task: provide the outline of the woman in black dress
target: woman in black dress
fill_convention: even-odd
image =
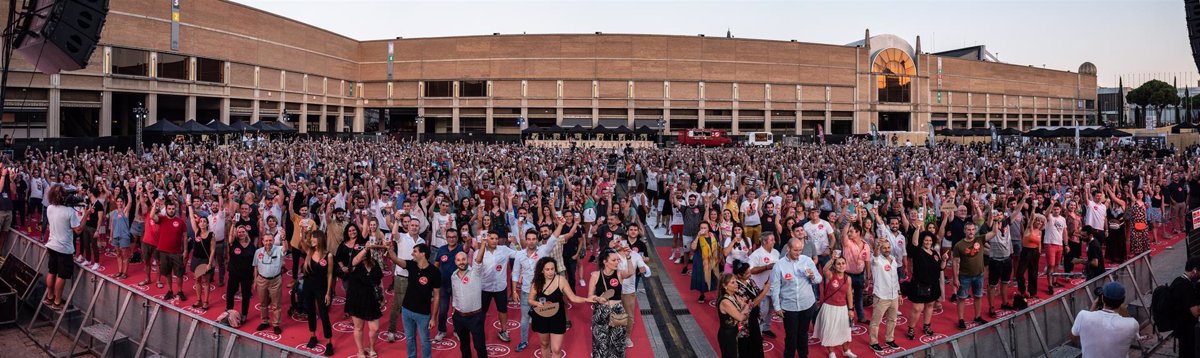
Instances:
[[[739,295],[738,280],[734,274],[724,274],[719,281],[718,292],[718,305],[719,326],[717,337],[721,358],[739,358],[739,343],[746,334],[747,326],[754,326],[747,321],[751,307]],[[761,348],[761,339],[755,343]]]
[[[576,303],[584,303],[588,301],[584,298],[579,297],[571,290],[568,280],[558,274],[557,261],[552,257],[542,257],[535,265],[540,273],[533,278],[531,290],[527,299],[531,307],[531,329],[538,334],[541,343],[542,357],[555,358],[560,358],[562,353],[561,347],[567,324],[566,312],[567,308],[566,300]],[[549,317],[541,316],[549,313]]]
[[[348,286],[345,307],[346,313],[352,317],[354,328],[354,337],[358,352],[358,357],[377,357],[375,346],[384,300],[381,290],[381,283],[383,276],[383,272],[378,260],[372,252],[386,247],[381,245],[369,245],[364,249],[359,251],[354,257],[352,262],[353,268],[348,277]],[[364,338],[367,343],[364,351]],[[364,325],[367,331],[364,337]]]
[[[251,289],[254,279],[253,261],[256,248],[250,240],[248,233],[248,226],[238,226],[235,230],[231,230],[230,238],[226,240],[230,243],[227,250],[228,258],[227,262],[229,273],[225,298],[227,311],[233,309],[237,293],[241,293],[241,317],[247,317],[251,295]]]
[[[361,234],[361,230],[356,223],[351,222],[347,224],[342,234],[343,238],[342,245],[339,245],[334,253],[334,273],[337,278],[341,280],[341,285],[344,292],[349,292],[349,285],[350,275],[353,270],[353,259],[367,242]],[[343,319],[350,317],[348,312],[344,312]]]
[[[922,234],[917,238],[920,242],[920,248],[910,252],[913,274],[911,280],[905,284],[906,295],[913,306],[911,322],[907,332],[907,338],[911,340],[915,339],[915,329],[918,321],[923,321],[923,334],[934,335],[930,325],[934,307],[930,303],[936,301],[941,295],[941,288],[939,281],[946,264],[946,258],[939,255],[937,250],[933,248],[934,236]]]
[[[195,230],[195,236],[186,245],[184,256],[189,258],[189,270],[195,274],[197,268],[201,265],[209,266],[213,259],[214,252],[213,247],[213,235],[209,228],[209,221],[195,214],[191,206],[188,206],[189,217],[192,226]],[[213,272],[210,266],[206,273],[197,277],[195,289],[198,300],[191,307],[204,311],[208,309],[210,285],[213,276]]]
[[[327,342],[324,348],[324,355],[329,356],[333,355],[332,330],[328,310],[332,300],[333,264],[333,255],[326,252],[326,237],[324,232],[318,231],[307,234],[307,241],[305,246],[308,259],[302,265],[303,280],[301,286],[303,306],[308,319],[308,326],[311,336],[306,346],[311,349],[316,347],[319,343],[316,335],[317,329],[317,321],[320,320],[324,331],[324,337]]]
[[[763,358],[764,354],[762,342],[761,323],[763,319],[771,319],[767,317],[761,317],[761,312],[758,308],[763,300],[767,297],[769,291],[757,286],[751,279],[750,266],[747,262],[739,261],[733,261],[732,270],[737,282],[738,289],[737,293],[738,297],[748,303],[746,305],[749,309],[746,325],[747,334],[743,337],[738,337],[737,348],[739,358]],[[770,281],[764,282],[764,287],[769,287]]]

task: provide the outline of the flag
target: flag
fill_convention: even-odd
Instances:
[[[993,151],[997,150],[999,142],[998,132],[994,123],[989,123],[989,127],[992,141],[992,145],[991,146]]]
[[[817,133],[820,144],[825,144],[825,138],[824,134],[823,125],[819,124],[818,124]]]
[[[1080,131],[1079,126],[1075,126],[1075,131],[1074,136],[1076,151],[1076,155],[1079,155],[1080,147]]]
[[[927,146],[932,146],[936,141],[935,133],[934,128],[931,124],[929,127],[928,139],[927,142]]]

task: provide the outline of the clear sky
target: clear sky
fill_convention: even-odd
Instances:
[[[1004,62],[1075,71],[1082,62],[1091,61],[1098,67],[1100,86],[1113,86],[1122,75],[1127,87],[1154,77],[1168,81],[1177,76],[1181,85],[1200,81],[1188,42],[1183,0],[1074,0],[1018,1],[1014,0],[852,1],[808,0],[798,1],[430,1],[377,0],[233,0],[360,40],[507,33],[632,33],[724,36],[728,28],[735,37],[841,44],[860,40],[868,27],[873,34],[891,33],[912,41],[920,34],[925,51],[937,51],[984,44]]]

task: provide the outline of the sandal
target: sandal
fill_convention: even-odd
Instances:
[[[157,288],[162,289],[164,286],[162,282],[159,282],[156,284]]]
[[[196,309],[200,309],[201,305],[201,303],[199,302],[197,302],[192,305],[191,306],[191,307]]]
[[[368,351],[368,355],[366,355],[370,358],[377,358],[378,356],[377,352],[373,351]]]
[[[933,330],[931,329],[931,325],[929,324],[925,324],[923,327],[923,331],[925,334],[926,335],[933,335],[935,334]]]
[[[54,298],[52,297],[46,297],[42,302],[43,305],[49,306],[53,306],[54,304]]]
[[[914,340],[915,338],[915,331],[914,327],[910,326],[909,325],[906,336],[909,340]]]

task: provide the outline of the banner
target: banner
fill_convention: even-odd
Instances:
[[[180,46],[179,34],[180,32],[180,0],[172,0],[171,9],[171,49],[174,51],[180,51]]]
[[[823,125],[819,124],[818,124],[817,133],[820,144],[825,144],[825,139],[824,134]]]

